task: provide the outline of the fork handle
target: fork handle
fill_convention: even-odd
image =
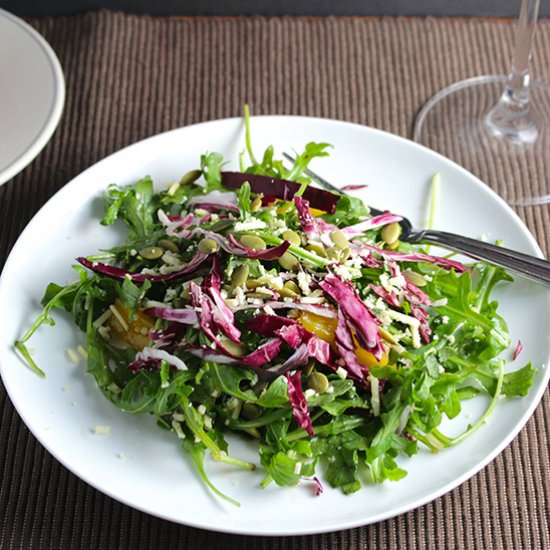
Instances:
[[[550,262],[546,260],[492,244],[451,233],[442,231],[427,230],[419,232],[417,237],[418,241],[434,244],[459,252],[478,260],[482,260],[507,269],[522,275],[535,281],[550,285]]]

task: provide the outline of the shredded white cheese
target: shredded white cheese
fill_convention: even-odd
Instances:
[[[107,425],[96,425],[93,430],[94,435],[109,436],[111,432],[111,427]]]

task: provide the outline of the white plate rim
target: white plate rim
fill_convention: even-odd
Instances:
[[[95,484],[93,478],[80,472],[49,445],[36,426],[27,423],[25,414],[14,400],[10,391],[9,379],[5,375],[0,356],[0,375],[12,403],[27,427],[52,456],[78,477],[99,491],[116,500],[135,509],[162,519],[193,527],[231,534],[254,536],[298,536],[340,531],[372,524],[395,517],[422,506],[447,493],[465,482],[495,459],[512,441],[532,416],[546,390],[550,377],[550,368],[541,369],[543,378],[537,392],[529,394],[530,404],[511,431],[485,458],[463,473],[438,489],[416,500],[413,506],[407,504],[395,507],[389,512],[381,512],[370,517],[367,521],[353,520],[333,525],[291,529],[286,531],[263,529],[259,531],[252,528],[246,531],[241,528],[234,528],[229,522],[223,525],[197,521],[186,521],[152,510],[146,506],[139,505],[113,491]],[[354,127],[375,134],[379,134],[403,142],[410,146],[417,148],[452,166],[453,170],[468,178],[502,207],[519,223],[519,228],[537,256],[545,258],[537,242],[516,212],[499,196],[475,176],[457,164],[436,152],[410,140],[383,130],[349,122],[319,117],[312,117],[293,115],[259,115],[252,119],[283,119],[295,122],[305,120]],[[243,120],[239,117],[215,119],[165,131],[131,144],[111,154],[97,162],[76,176],[52,196],[33,217],[27,225],[11,250],[0,277],[0,290],[2,286],[3,273],[9,269],[14,252],[27,232],[31,232],[36,217],[48,209],[48,205],[57,200],[72,187],[78,184],[80,177],[114,156],[136,146],[143,146],[151,140],[186,129],[228,121]]]
[[[62,67],[54,51],[45,38],[26,22],[9,12],[0,8],[0,16],[12,22],[32,38],[45,55],[51,69],[55,88],[53,101],[46,119],[26,149],[0,169],[0,185],[6,183],[19,173],[35,159],[48,142],[56,129],[61,117],[65,101],[65,82]]]

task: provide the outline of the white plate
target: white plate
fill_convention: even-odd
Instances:
[[[48,374],[44,381],[29,371],[13,353],[12,342],[23,333],[38,312],[37,304],[48,281],[65,282],[74,278],[70,266],[74,258],[116,243],[120,236],[114,229],[98,226],[102,190],[110,183],[128,184],[149,173],[160,186],[196,166],[200,154],[206,151],[221,151],[233,166],[244,146],[242,120],[230,119],[201,124],[164,133],[128,147],[91,167],[58,192],[31,221],[12,251],[0,280],[0,350],[1,374],[14,405],[37,438],[62,463],[91,485],[119,500],[146,512],[188,525],[227,532],[267,535],[287,535],[332,531],[378,521],[412,509],[452,489],[483,467],[509,443],[532,413],[547,383],[550,327],[550,290],[521,279],[498,293],[514,341],[520,338],[526,348],[515,367],[529,359],[542,369],[528,398],[501,402],[487,424],[463,444],[435,455],[425,452],[401,461],[410,474],[400,482],[368,487],[349,497],[327,487],[321,497],[313,497],[309,486],[260,489],[261,471],[246,474],[222,465],[207,463],[213,481],[221,490],[242,502],[240,510],[217,500],[202,485],[172,434],[159,430],[151,417],[124,415],[104,399],[82,367],[69,362],[64,352],[82,339],[62,313],[55,328],[43,327],[30,342],[36,360]],[[321,159],[312,167],[334,182],[370,185],[364,194],[369,203],[409,215],[418,225],[423,221],[430,175],[438,171],[442,174],[441,202],[436,219],[439,228],[477,236],[503,239],[507,246],[540,255],[539,247],[515,214],[479,180],[446,159],[410,141],[366,127],[329,120],[278,116],[253,118],[253,143],[259,155],[268,144],[274,144],[278,152],[301,149],[307,141],[327,141],[335,145],[330,159]],[[254,447],[235,441],[233,454],[257,461]],[[465,409],[474,418],[486,403],[483,399],[469,401]],[[93,435],[95,425],[111,425],[110,437]]]
[[[60,64],[53,50],[40,34],[22,20],[8,12],[0,9],[0,65],[1,69],[0,88],[0,121],[3,137],[0,147],[0,185],[11,179],[31,162],[48,142],[58,123],[62,112],[65,94],[64,78]]]

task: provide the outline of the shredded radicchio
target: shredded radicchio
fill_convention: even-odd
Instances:
[[[221,331],[230,339],[236,343],[240,343],[240,339],[241,333],[234,323],[234,314],[225,302],[221,294],[221,279],[219,261],[218,256],[214,254],[212,262],[212,268],[209,274],[205,276],[202,285],[204,292],[209,295],[213,302],[212,312],[214,321]]]
[[[145,347],[143,350],[137,353],[134,360],[129,364],[129,368],[133,373],[144,368],[159,368],[162,361],[166,361],[170,365],[179,370],[187,370],[187,365],[178,357],[163,350],[149,347]]]
[[[518,341],[514,349],[512,356],[512,360],[516,360],[523,350],[523,345],[520,339]]]
[[[189,307],[181,308],[159,307],[152,307],[144,310],[144,313],[152,317],[158,318],[183,324],[190,325],[196,325],[198,322],[197,314],[194,308]]]
[[[317,235],[317,229],[315,221],[310,211],[309,206],[309,202],[305,199],[299,196],[294,196],[294,201],[302,229],[308,238],[315,238]]]
[[[356,247],[361,256],[364,257],[364,251],[371,252],[385,258],[390,258],[396,261],[421,262],[426,262],[435,264],[448,269],[453,269],[460,273],[467,271],[467,267],[460,262],[446,258],[439,257],[420,253],[405,253],[383,249],[366,243],[362,243]]]
[[[130,278],[134,283],[142,283],[148,281],[153,283],[169,281],[180,279],[187,275],[194,273],[198,268],[209,256],[199,251],[197,251],[191,260],[183,267],[179,270],[164,274],[152,274],[137,272],[131,272],[125,269],[100,262],[91,261],[84,257],[79,257],[75,259],[85,267],[95,272],[115,279],[122,280],[126,277]]]
[[[292,374],[287,372],[286,377],[288,384],[288,394],[290,405],[291,403],[293,417],[297,424],[304,429],[311,438],[315,436],[312,423],[308,408],[306,399],[303,392],[301,382],[301,371],[297,371]]]
[[[339,309],[344,315],[346,319],[353,327],[361,346],[372,352],[378,360],[382,355],[383,349],[379,335],[377,322],[365,304],[359,297],[351,286],[334,275],[328,275],[319,284],[322,289],[338,304]]]
[[[221,210],[225,210],[239,214],[239,208],[237,204],[237,198],[235,192],[223,192],[215,190],[207,194],[195,196],[188,200],[188,204],[192,205],[196,208],[201,208],[210,212],[215,212]]]
[[[342,228],[341,230],[346,236],[350,238],[364,233],[365,231],[381,227],[388,224],[398,222],[402,220],[402,217],[385,211],[384,213],[374,216],[360,223]]]

